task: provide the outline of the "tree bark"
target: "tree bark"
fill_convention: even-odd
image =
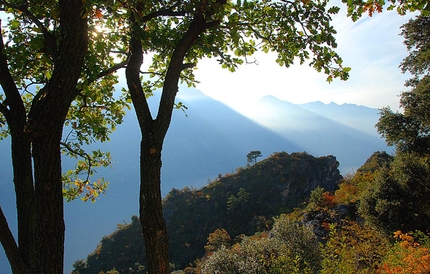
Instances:
[[[140,83],[140,67],[143,61],[143,52],[141,42],[133,35],[130,40],[130,46],[131,54],[129,63],[126,69],[126,74],[127,82],[135,109],[141,131],[142,137],[140,148],[140,192],[139,196],[140,212],[140,220],[145,241],[146,254],[149,273],[166,274],[170,273],[168,254],[168,238],[167,229],[164,220],[162,210],[160,184],[161,186],[161,153],[164,137],[161,137],[154,124],[145,96]]]
[[[4,249],[11,266],[13,273],[30,273],[30,269],[26,263],[22,255],[20,250],[16,244],[16,242],[7,223],[6,219],[1,208],[0,209],[0,242]]]
[[[143,229],[143,233],[147,252],[146,253],[149,269],[149,273],[170,273],[168,253],[168,240],[169,238],[164,220],[162,209],[160,172],[162,163],[161,160],[161,142],[156,140],[152,140],[150,131],[141,141],[141,147],[140,160],[141,170],[140,174],[141,178],[140,193],[140,218]]]
[[[2,213],[2,224],[0,228],[0,233],[3,237],[1,242],[4,247],[14,273],[29,273],[30,269],[35,266],[36,261],[35,254],[36,249],[34,227],[36,227],[35,222],[35,207],[32,168],[31,153],[31,141],[25,129],[27,121],[26,111],[19,92],[11,75],[8,68],[7,56],[5,54],[3,40],[0,38],[0,83],[6,96],[9,108],[1,109],[7,121],[11,137],[11,150],[13,171],[13,175],[16,197],[16,202],[18,225],[18,244],[16,243],[8,226],[6,219]],[[14,250],[11,246],[15,246],[18,250]]]

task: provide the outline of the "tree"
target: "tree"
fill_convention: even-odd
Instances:
[[[178,89],[178,82],[182,81],[190,85],[194,84],[193,68],[202,57],[216,57],[224,68],[234,71],[239,65],[248,61],[248,57],[258,50],[278,52],[277,62],[281,65],[290,66],[297,57],[301,64],[311,58],[309,64],[319,71],[324,71],[328,76],[328,82],[336,77],[347,79],[349,68],[342,67],[342,59],[333,51],[336,46],[334,35],[335,31],[330,25],[331,15],[339,12],[337,7],[327,8],[327,1],[237,1],[236,3],[219,0],[202,1],[145,1],[129,2],[124,13],[128,16],[130,57],[126,70],[127,84],[137,116],[142,136],[140,148],[140,217],[146,244],[149,273],[169,273],[168,254],[168,237],[162,213],[160,183],[161,155],[164,139],[170,124],[173,109],[183,105],[174,101]],[[150,75],[159,79],[142,82],[140,69],[143,62],[143,54],[150,51],[155,52],[150,69]],[[157,88],[161,88],[161,96],[157,115],[152,115],[145,97]],[[107,14],[112,6],[105,6],[104,9]]]
[[[394,161],[389,168],[382,170],[371,187],[370,195],[364,195],[360,205],[361,212],[368,218],[370,222],[390,233],[399,229],[408,232],[417,229],[424,231],[430,229],[430,205],[425,196],[429,195],[427,186],[430,174],[430,166],[428,160],[430,153],[430,124],[428,118],[430,114],[428,106],[430,99],[429,51],[430,37],[428,29],[430,25],[430,18],[426,16],[419,16],[403,26],[402,34],[405,39],[409,54],[403,61],[401,65],[403,72],[409,71],[414,77],[406,82],[406,86],[412,89],[401,94],[400,106],[404,109],[403,113],[398,112],[394,113],[388,108],[382,109],[381,116],[377,125],[378,131],[385,137],[388,144],[396,146],[397,154]]]
[[[247,163],[250,164],[255,164],[257,162],[257,158],[260,157],[262,157],[261,151],[255,150],[254,151],[250,151],[247,155]]]
[[[210,233],[208,237],[208,241],[205,246],[205,250],[208,254],[221,249],[222,247],[227,248],[231,247],[230,246],[231,239],[229,234],[228,233],[225,229],[217,229],[212,233]]]
[[[308,211],[309,210],[314,210],[323,207],[325,202],[324,197],[325,189],[319,186],[318,186],[313,190],[311,191],[310,196],[309,202],[307,206]]]
[[[377,173],[376,177],[373,183],[369,185],[369,189],[361,194],[361,199],[359,207],[359,211],[366,220],[383,231],[388,235],[397,230],[407,231],[408,232],[417,230],[426,231],[430,228],[430,205],[428,199],[430,192],[428,188],[428,182],[430,179],[430,168],[427,159],[420,157],[415,154],[407,153],[409,154],[398,154],[395,159],[390,168],[386,168]]]
[[[337,46],[334,37],[335,31],[330,24],[331,16],[339,11],[339,7],[327,7],[327,0],[319,1],[273,1],[269,0],[259,1],[193,0],[191,1],[131,1],[126,4],[120,3],[125,11],[117,14],[125,14],[128,18],[126,26],[130,26],[129,39],[130,58],[126,70],[127,84],[136,113],[141,131],[140,160],[140,218],[146,243],[150,273],[168,273],[168,236],[162,214],[160,184],[161,155],[164,139],[170,124],[173,109],[184,107],[182,103],[175,103],[179,80],[193,86],[195,82],[193,71],[200,59],[206,57],[215,57],[224,68],[235,71],[238,65],[249,62],[248,57],[258,50],[266,52],[272,51],[278,53],[276,61],[279,65],[289,67],[296,59],[301,64],[307,62],[318,71],[322,71],[328,75],[327,81],[331,82],[335,78],[346,79],[350,69],[342,66],[342,60],[334,50]],[[380,11],[384,2],[347,1],[354,20],[364,11]],[[154,52],[149,73],[155,79],[142,82],[140,69],[143,62],[143,53]],[[161,88],[161,96],[157,114],[153,116],[145,98],[156,88]],[[424,4],[399,1],[399,11],[424,8]],[[103,10],[110,14],[111,5],[105,5]]]
[[[237,197],[234,195],[233,194],[229,196],[229,197],[227,200],[227,208],[232,211],[234,217],[234,210],[236,206],[240,204],[241,206],[241,211],[242,215],[244,212],[244,208],[245,204],[248,200],[249,196],[249,194],[244,188],[240,188],[237,194]]]
[[[18,225],[17,241],[14,236],[0,207],[0,240],[14,273],[63,273],[64,237],[63,195],[69,199],[73,199],[84,193],[86,199],[92,199],[106,188],[105,182],[90,183],[89,178],[95,167],[109,164],[109,156],[99,151],[92,153],[84,152],[83,145],[99,140],[107,140],[109,131],[122,120],[124,103],[123,99],[115,100],[113,94],[113,85],[116,81],[112,73],[126,63],[114,64],[114,56],[109,55],[113,39],[100,39],[95,25],[98,19],[89,2],[79,0],[53,1],[0,1],[0,8],[8,17],[1,29],[0,50],[0,137],[10,136],[13,171],[13,181],[15,188]],[[62,174],[61,157],[61,150],[67,155],[78,158],[83,157],[77,165],[76,169],[66,174]],[[64,124],[69,133],[63,138]]]
[[[237,196],[238,201],[241,203],[241,209],[242,215],[244,212],[244,206],[246,202],[247,202],[249,198],[249,194],[244,188],[240,188],[238,193]]]
[[[406,86],[411,88],[411,91],[401,93],[400,107],[404,109],[404,113],[394,112],[388,107],[381,109],[381,116],[377,125],[378,131],[386,140],[389,145],[395,145],[402,152],[415,152],[426,155],[430,155],[430,119],[429,121],[430,112],[428,105],[430,101],[430,63],[429,59],[430,49],[430,16],[420,16],[415,19],[410,21],[403,26],[402,34],[405,38],[405,43],[409,51],[409,55],[402,62],[401,67],[403,72],[409,71],[414,77],[406,82]]]
[[[232,196],[231,194],[227,200],[227,208],[230,212],[231,210],[234,217],[235,214],[235,210],[236,206],[240,203],[239,202],[238,198],[234,195],[232,193]]]

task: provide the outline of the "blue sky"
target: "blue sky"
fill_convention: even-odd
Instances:
[[[333,24],[338,33],[336,37],[338,45],[337,51],[344,60],[344,65],[352,68],[349,81],[336,80],[329,85],[326,81],[326,76],[315,71],[307,65],[295,65],[289,68],[281,67],[275,63],[275,55],[260,53],[255,56],[260,65],[242,65],[234,74],[221,68],[214,59],[206,59],[201,61],[196,72],[196,77],[201,83],[196,87],[210,97],[223,102],[239,110],[246,108],[251,103],[266,95],[272,95],[280,99],[294,103],[303,103],[321,101],[326,104],[332,102],[339,104],[349,103],[376,108],[390,106],[394,111],[398,109],[400,92],[405,91],[404,82],[410,76],[402,74],[398,67],[401,61],[407,54],[406,48],[403,43],[403,38],[400,34],[400,26],[407,22],[413,15],[401,16],[394,11],[385,11],[372,17],[365,15],[357,22],[353,22],[345,13],[346,9],[342,8],[341,12],[333,18]]]

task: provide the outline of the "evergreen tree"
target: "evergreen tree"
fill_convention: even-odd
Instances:
[[[262,157],[261,151],[257,150],[253,150],[255,151],[250,151],[247,155],[247,163],[250,164],[255,164],[257,162],[257,158],[260,157]]]

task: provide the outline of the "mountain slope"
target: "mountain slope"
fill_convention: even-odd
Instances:
[[[217,229],[225,228],[233,238],[241,234],[252,235],[256,232],[265,230],[270,224],[273,217],[285,212],[289,212],[308,198],[311,191],[319,186],[329,190],[335,190],[341,178],[336,159],[331,156],[317,158],[305,153],[291,153],[275,153],[268,158],[246,168],[239,168],[236,173],[221,176],[206,186],[198,189],[185,188],[180,190],[172,189],[163,201],[166,222],[170,238],[170,260],[181,270],[196,259],[204,256],[204,246],[210,233]],[[121,273],[134,273],[128,268],[145,264],[142,253],[144,245],[141,238],[136,239],[138,222],[135,217],[132,223],[104,238],[95,251],[85,260],[78,261],[75,265],[79,274],[97,273],[101,270],[108,271],[115,267]]]

